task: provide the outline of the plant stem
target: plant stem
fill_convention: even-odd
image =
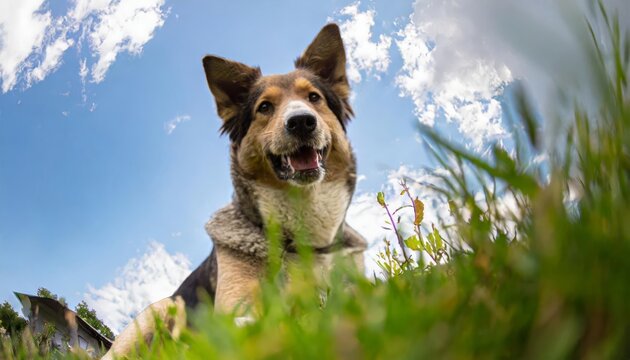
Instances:
[[[405,250],[405,246],[402,237],[399,233],[396,224],[388,207],[385,203],[384,207],[389,217],[392,226],[394,231],[396,234],[398,240],[399,246],[400,246],[405,260],[405,264],[409,264],[409,259],[407,254]]]

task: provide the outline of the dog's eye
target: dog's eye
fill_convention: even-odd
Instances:
[[[315,103],[319,101],[321,98],[319,94],[315,92],[310,92],[308,96],[309,100],[311,103]]]
[[[257,111],[258,112],[265,114],[270,113],[273,107],[273,105],[268,101],[264,101],[258,106]]]

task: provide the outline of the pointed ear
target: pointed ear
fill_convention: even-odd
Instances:
[[[261,75],[260,69],[250,67],[241,63],[228,60],[220,57],[208,55],[203,58],[203,64],[208,84],[211,91],[215,98],[216,103],[219,116],[225,121],[235,117],[238,113],[240,105],[246,102],[249,91],[252,86]]]
[[[346,57],[344,47],[339,28],[336,24],[331,23],[323,27],[315,38],[305,51],[295,62],[296,68],[304,68],[310,70],[323,79],[328,83],[341,99],[345,101],[349,98],[350,89],[346,74]]]

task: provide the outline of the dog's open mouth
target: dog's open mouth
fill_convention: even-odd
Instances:
[[[303,146],[293,153],[280,155],[270,153],[268,156],[276,174],[281,180],[292,180],[300,184],[307,184],[321,179],[325,171],[325,159],[327,152],[327,148],[318,149],[308,146]]]
[[[295,171],[304,171],[311,170],[319,168],[322,157],[322,154],[313,148],[309,147],[303,147],[295,153],[288,155],[283,155],[283,161],[288,162]]]

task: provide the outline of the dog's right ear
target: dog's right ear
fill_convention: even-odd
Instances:
[[[249,91],[251,87],[261,75],[260,69],[251,67],[241,63],[228,60],[220,57],[208,55],[203,58],[203,65],[209,87],[215,99],[219,116],[225,121],[235,117],[238,113],[240,105],[246,102]]]

